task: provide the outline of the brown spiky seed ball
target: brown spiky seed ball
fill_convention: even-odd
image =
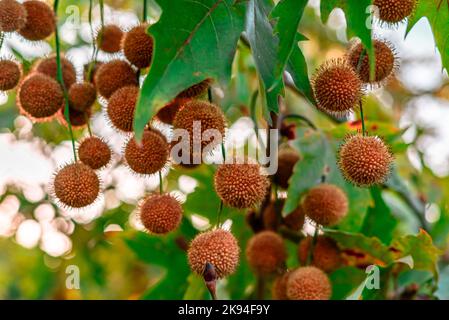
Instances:
[[[251,237],[247,244],[246,251],[246,257],[250,267],[257,275],[268,275],[277,272],[283,268],[286,260],[287,254],[283,239],[276,233],[272,231],[263,231]]]
[[[218,229],[206,232],[197,235],[192,241],[188,250],[188,259],[191,270],[201,276],[203,275],[205,268],[207,262],[213,265],[217,274],[218,278],[223,278],[235,272],[239,262],[240,249],[236,238],[228,231],[221,229]]]
[[[181,99],[185,98],[189,99],[190,98],[196,98],[204,94],[212,83],[212,79],[206,79],[186,89],[177,95],[177,98],[181,98]]]
[[[214,183],[215,189],[220,198],[226,205],[241,209],[254,207],[260,204],[265,197],[269,184],[267,176],[262,174],[262,169],[260,165],[256,163],[226,163],[219,166],[214,177]]]
[[[183,105],[189,101],[189,99],[185,99],[177,98],[172,101],[160,109],[158,111],[155,117],[160,121],[166,124],[171,125],[172,125],[175,117],[177,113],[183,106]]]
[[[151,36],[147,34],[146,30],[148,26],[147,24],[143,24],[133,28],[128,32],[124,35],[122,47],[125,55],[129,62],[138,68],[141,69],[149,67],[151,63],[153,51],[153,40]]]
[[[411,15],[415,11],[417,0],[374,0],[373,5],[378,8],[379,19],[383,21],[391,24],[395,24],[403,20]]]
[[[283,224],[288,228],[292,230],[297,231],[301,230],[303,228],[305,220],[305,214],[303,209],[301,205],[299,205],[294,211],[285,216],[283,220]]]
[[[35,68],[36,71],[44,74],[49,76],[58,81],[57,75],[58,71],[57,60],[55,56],[44,58],[38,62]],[[61,65],[63,77],[64,84],[67,90],[76,82],[76,71],[74,66],[71,61],[64,57],[61,57]]]
[[[288,300],[287,293],[287,283],[290,272],[285,272],[285,273],[275,278],[272,288],[272,298],[275,300]]]
[[[92,113],[92,109],[90,108],[83,112],[74,109],[70,107],[69,108],[69,118],[72,128],[76,129],[85,127],[90,120],[91,115]],[[66,127],[68,127],[68,124],[66,120],[64,112],[65,108],[65,106],[59,110],[58,115],[58,119],[61,124]]]
[[[265,229],[272,230],[277,230],[280,226],[284,226],[290,229],[295,231],[299,231],[303,227],[305,219],[305,215],[300,205],[295,210],[284,217],[282,217],[282,212],[285,201],[284,199],[280,199],[276,202],[270,201],[263,211],[263,221]]]
[[[377,84],[383,82],[391,76],[395,68],[396,60],[392,45],[385,41],[376,39],[373,41],[375,52],[375,57],[376,61],[375,66],[375,76],[373,81],[370,81],[370,66],[369,57],[362,43],[360,42],[353,46],[348,53],[348,60],[352,67],[359,75],[363,83]],[[361,55],[363,52],[363,57],[361,60]]]
[[[134,137],[130,139],[126,146],[124,156],[129,167],[135,172],[139,174],[154,174],[161,170],[167,163],[169,155],[169,145],[165,137],[158,131],[154,129],[144,131],[141,143],[138,143]]]
[[[119,89],[123,87],[132,85],[134,86],[138,86],[137,76],[133,69],[127,62],[119,60],[113,60],[109,62],[102,64],[98,69],[95,75],[95,84],[97,88],[99,93],[105,98],[109,99],[114,92]]]
[[[313,250],[312,257],[312,264],[318,268],[328,273],[329,273],[337,269],[341,264],[341,258],[340,251],[337,245],[333,239],[323,236],[319,236]],[[308,237],[300,241],[298,248],[298,257],[301,264],[304,265],[306,264],[308,259],[312,237]]]
[[[105,167],[109,163],[111,159],[111,150],[107,144],[101,139],[95,136],[91,136],[83,140],[79,146],[78,153],[80,161],[87,165],[95,170]]]
[[[348,137],[339,149],[339,167],[343,175],[347,180],[356,185],[362,187],[366,187],[383,183],[388,177],[393,160],[393,157],[388,147],[383,140],[376,136],[365,136],[359,134]]]
[[[324,272],[317,268],[312,266],[296,268],[289,276],[287,282],[287,297],[291,300],[328,300],[331,298],[332,288],[329,278]]]
[[[5,32],[13,32],[18,30],[24,27],[26,23],[27,17],[27,12],[22,4],[14,0],[0,0],[0,31]]]
[[[330,114],[340,117],[345,116],[354,109],[361,99],[362,93],[362,83],[356,72],[352,68],[346,61],[345,59],[334,59],[326,62],[322,65],[320,67],[313,77],[312,81],[313,89],[318,108]]]
[[[121,51],[121,43],[123,35],[123,31],[116,25],[110,24],[112,25],[107,25],[99,31],[96,40],[98,45],[100,49],[108,53],[115,53]]]
[[[55,31],[56,25],[56,21],[54,13],[52,9],[49,5],[42,1],[30,0],[23,3],[27,16],[25,25],[18,31],[24,38],[28,40],[33,41],[43,40],[49,36]]]
[[[135,86],[126,86],[117,90],[110,98],[108,102],[107,111],[108,118],[111,122],[116,128],[125,132],[133,132],[133,126],[134,114],[139,92],[139,88]]]
[[[20,85],[17,96],[17,104],[25,114],[37,120],[42,120],[50,117],[56,114],[63,104],[63,93],[59,84],[52,78],[46,75],[38,73],[34,73],[27,77]]]
[[[92,107],[96,100],[96,91],[94,86],[91,83],[85,82],[83,83],[76,83],[71,86],[68,92],[70,107],[75,110],[82,112],[84,112]]]
[[[178,200],[169,194],[153,194],[144,199],[140,205],[139,212],[140,220],[147,231],[156,234],[166,234],[176,229],[180,224],[182,217],[182,207]]]
[[[65,206],[73,208],[81,208],[92,204],[98,197],[100,190],[100,181],[93,169],[82,163],[78,162],[76,163],[67,165],[60,170],[59,170],[54,179],[53,185],[54,193],[58,200]]]
[[[339,223],[346,215],[348,211],[348,199],[344,191],[335,185],[324,183],[311,188],[305,197],[303,203],[303,208],[307,216],[313,220],[318,224],[325,226],[333,226]]]
[[[15,88],[20,80],[21,76],[21,71],[20,67],[16,62],[9,60],[0,60],[0,91],[5,91],[10,90]]]
[[[284,189],[287,189],[289,185],[289,180],[293,173],[293,169],[296,164],[300,159],[300,157],[297,151],[291,148],[284,148],[279,150],[278,159],[278,167],[277,171],[274,176],[274,182]]]

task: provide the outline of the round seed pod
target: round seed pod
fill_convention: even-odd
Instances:
[[[10,90],[15,88],[19,82],[21,77],[21,69],[19,65],[15,62],[10,60],[0,60],[0,91],[5,91]]]
[[[177,98],[172,101],[160,109],[157,113],[155,117],[160,121],[166,124],[171,125],[172,125],[175,117],[177,113],[183,106],[183,105],[189,101],[188,99],[183,99]]]
[[[52,78],[43,74],[35,73],[28,76],[20,85],[17,96],[17,104],[23,113],[37,121],[47,120],[56,114],[63,104],[63,93],[59,84]]]
[[[68,92],[68,95],[70,106],[73,109],[82,112],[84,112],[89,109],[93,106],[96,100],[96,91],[94,86],[91,83],[85,82],[83,83],[76,83],[71,86]]]
[[[99,30],[96,41],[100,49],[108,53],[115,53],[121,51],[121,43],[123,35],[123,31],[116,25],[110,24]]]
[[[348,61],[364,83],[374,85],[379,85],[386,81],[393,74],[397,64],[394,48],[392,44],[384,40],[375,39],[373,42],[374,45],[376,62],[375,67],[375,76],[372,82],[370,79],[370,66],[369,57],[364,48],[363,44],[359,42],[352,46],[348,53]],[[363,53],[363,57],[361,58],[362,53]]]
[[[73,129],[78,129],[83,128],[87,125],[90,120],[92,112],[91,108],[88,108],[86,111],[82,112],[74,109],[69,106],[69,118],[71,125]],[[59,110],[58,115],[58,120],[60,124],[68,128],[68,124],[66,120],[64,112],[65,112],[65,106]]]
[[[124,61],[118,60],[112,60],[112,61],[102,64],[98,69],[95,75],[95,84],[99,93],[105,98],[109,99],[114,92],[119,89],[126,86],[138,86],[137,75],[129,64]]]
[[[278,169],[274,176],[274,182],[282,188],[287,189],[289,185],[289,180],[293,173],[293,169],[295,165],[300,159],[298,152],[291,148],[284,148],[279,151],[278,158]]]
[[[191,243],[188,252],[188,259],[191,270],[201,276],[202,276],[205,270],[206,263],[211,263],[214,267],[218,278],[223,278],[235,272],[239,262],[240,249],[236,238],[228,231],[220,229],[214,230],[202,233],[196,236]]]
[[[253,207],[259,205],[265,197],[268,189],[269,183],[267,176],[263,175],[261,166],[256,163],[226,163],[219,166],[214,177],[214,183],[215,189],[219,197],[226,205],[240,209]]]
[[[290,272],[285,272],[285,273],[277,277],[276,278],[273,283],[272,290],[272,298],[275,300],[288,300],[287,293],[287,283]]]
[[[276,231],[280,226],[284,226],[292,230],[297,231],[301,230],[304,224],[305,216],[301,206],[298,206],[294,211],[290,213],[285,217],[281,217],[281,213],[286,200],[280,199],[276,202],[271,201],[265,208],[263,212],[263,220],[265,229],[272,230]]]
[[[286,260],[287,255],[283,239],[277,234],[271,231],[262,231],[262,232],[255,234],[248,242],[246,250],[246,258],[252,270],[259,275],[267,275],[275,273],[283,268]]]
[[[58,81],[57,75],[58,69],[56,55],[51,57],[45,58],[38,62],[34,69],[38,72],[49,76]],[[76,72],[75,68],[71,62],[65,57],[61,57],[61,66],[63,77],[64,84],[67,90],[76,82]]]
[[[212,83],[212,79],[206,79],[186,89],[177,95],[177,98],[184,99],[189,99],[196,98],[202,95],[207,92],[208,89]]]
[[[78,153],[80,161],[95,170],[105,167],[110,162],[111,158],[111,150],[107,144],[100,138],[94,136],[90,136],[92,137],[85,138],[80,144],[78,148]]]
[[[321,66],[312,78],[312,85],[318,108],[323,111],[336,116],[341,117],[345,116],[353,110],[360,101],[363,93],[361,80],[351,66],[347,63],[345,59],[334,59],[326,62]]]
[[[56,173],[52,186],[54,195],[63,206],[70,208],[82,208],[93,204],[99,196],[100,188],[100,181],[93,169],[83,163],[77,162],[77,163],[66,165]]]
[[[14,0],[0,0],[0,31],[5,32],[13,32],[18,30],[24,27],[26,23],[27,19],[27,12],[22,4]]]
[[[338,268],[341,264],[341,260],[340,251],[335,241],[329,238],[323,236],[319,236],[313,250],[312,257],[312,264],[318,268],[328,273],[332,272]],[[300,241],[298,248],[298,257],[301,264],[304,265],[306,264],[308,257],[312,240],[312,237],[308,237]]]
[[[24,38],[28,40],[33,41],[43,40],[49,36],[55,31],[56,25],[56,21],[54,13],[50,6],[44,2],[35,0],[24,1],[23,5],[26,11],[26,22],[24,26],[18,31]]]
[[[356,186],[367,187],[383,183],[389,175],[393,160],[393,157],[387,145],[378,136],[365,136],[358,134],[346,138],[339,151],[339,158],[338,162],[340,170],[345,178]]]
[[[303,209],[301,205],[299,205],[295,210],[287,215],[283,220],[283,224],[288,228],[294,231],[299,231],[303,228],[305,220],[305,214]]]
[[[168,161],[169,153],[169,145],[165,137],[158,131],[154,129],[146,130],[143,134],[141,144],[138,144],[134,137],[130,139],[126,146],[124,156],[129,167],[135,172],[139,174],[154,174],[164,168]]]
[[[377,7],[380,20],[389,24],[396,24],[400,22],[411,15],[414,11],[416,7],[417,1],[415,0],[374,0],[373,4]]]
[[[108,102],[107,110],[107,114],[109,119],[115,128],[125,132],[132,132],[133,128],[134,114],[139,92],[139,88],[135,86],[127,86],[119,89],[112,95]]]
[[[348,200],[346,195],[343,190],[336,186],[331,184],[326,184],[324,183],[311,188],[305,197],[303,203],[303,208],[307,216],[318,224],[325,226],[333,226],[339,223],[346,215],[348,211]]]
[[[316,267],[309,266],[307,267],[302,267],[298,268],[289,275],[287,282],[287,295],[290,300],[329,300],[332,293],[332,287],[329,279],[325,273]]]
[[[145,32],[148,26],[147,24],[143,24],[135,27],[125,34],[122,45],[125,56],[129,62],[138,68],[141,69],[149,67],[151,63],[153,51],[153,40],[151,36]]]
[[[156,234],[166,234],[178,228],[182,218],[182,207],[178,200],[168,194],[152,194],[143,200],[140,206],[139,211],[140,220],[148,232]]]

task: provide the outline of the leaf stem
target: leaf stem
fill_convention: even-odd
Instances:
[[[366,134],[365,122],[363,108],[363,104],[361,100],[359,103],[360,113],[362,125],[362,135],[365,136]]]
[[[96,58],[96,53],[97,49],[96,44],[95,33],[93,27],[92,18],[93,4],[93,0],[89,0],[89,10],[88,17],[90,28],[91,33],[93,50],[92,53],[91,61],[88,68],[87,76],[87,80],[90,81],[91,77],[91,75]]]
[[[160,194],[163,194],[163,181],[161,169],[158,173],[159,177],[159,190]]]
[[[316,225],[315,231],[313,236],[312,241],[310,245],[307,260],[306,265],[310,265],[312,263],[313,259],[313,252],[315,248],[317,242],[319,231],[319,225]]]
[[[146,22],[147,21],[148,13],[147,8],[148,10],[148,2],[147,0],[143,0],[143,7],[142,18],[142,22]]]
[[[0,33],[0,49],[1,51],[4,42],[5,36],[5,34],[2,30]]]
[[[217,215],[216,227],[220,227],[221,223],[221,216],[223,209],[223,202],[221,199],[220,202],[219,207]]]

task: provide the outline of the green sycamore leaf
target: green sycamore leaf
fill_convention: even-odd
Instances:
[[[211,78],[219,81],[221,85],[226,86],[230,80],[232,64],[236,50],[237,42],[244,27],[244,16],[245,4],[240,1],[228,0],[204,0],[198,1],[180,0],[164,1],[158,0],[162,12],[159,22],[149,27],[148,32],[154,37],[154,50],[152,64],[143,85],[138,101],[135,114],[134,127],[137,137],[141,136],[145,126],[158,109],[163,106],[184,89],[207,78]]]
[[[423,18],[427,18],[432,29],[435,41],[441,55],[443,67],[449,71],[449,35],[447,31],[449,27],[449,3],[445,0],[427,0],[425,1],[419,1],[415,12],[409,21],[407,28],[407,35],[416,23]]]

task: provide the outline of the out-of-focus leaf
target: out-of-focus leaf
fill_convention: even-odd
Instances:
[[[340,300],[344,299],[355,290],[366,277],[366,275],[364,271],[358,268],[348,266],[336,270],[329,276],[332,284],[332,300]]]
[[[438,283],[438,288],[435,293],[434,293],[436,297],[442,300],[449,300],[449,265],[440,272],[440,275]]]
[[[440,217],[439,219],[432,228],[430,233],[436,245],[441,246],[445,246],[447,243],[449,235],[449,212],[448,207],[444,202],[440,207]]]
[[[188,282],[188,286],[186,291],[183,297],[184,300],[204,300],[208,299],[208,294],[207,289],[204,282],[204,279],[197,275],[192,273],[188,278],[187,280]]]

